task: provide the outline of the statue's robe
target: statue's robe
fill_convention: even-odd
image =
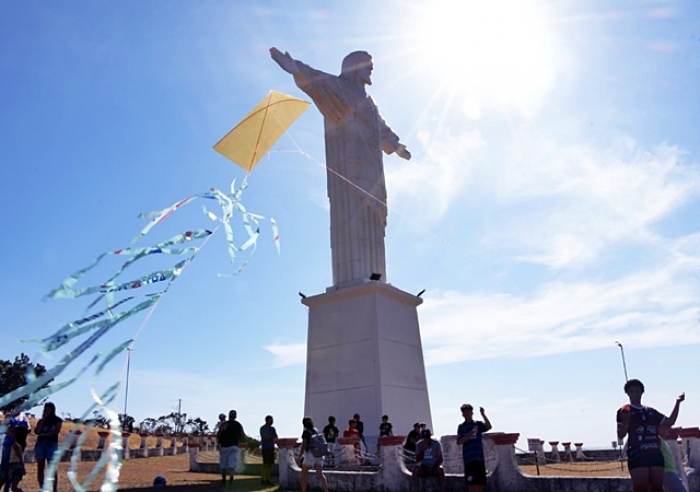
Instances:
[[[324,117],[328,195],[330,203],[331,244],[333,269],[333,285],[337,286],[368,278],[374,273],[381,274],[381,280],[386,282],[386,268],[384,239],[387,215],[385,178],[383,168],[382,150],[389,154],[397,149],[399,138],[387,125],[379,114],[376,104],[364,91],[364,86],[353,82],[343,77],[325,73],[298,62],[299,71],[294,74],[295,84],[310,96]]]

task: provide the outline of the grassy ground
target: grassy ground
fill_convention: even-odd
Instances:
[[[197,473],[189,472],[189,457],[185,455],[125,460],[121,467],[118,489],[137,491],[152,490],[153,479],[159,475],[167,478],[167,489],[179,492],[203,492],[209,490],[222,490],[220,476],[216,474]],[[540,466],[540,476],[547,476],[614,477],[628,477],[626,466],[622,471],[617,463],[562,463],[554,465]],[[277,486],[262,485],[258,476],[237,476],[232,487],[226,486],[223,490],[237,492],[267,492],[276,490]],[[38,484],[36,480],[36,464],[27,464],[27,477],[19,486],[27,490],[38,490]],[[69,463],[60,463],[58,492],[70,492],[74,490],[66,477]],[[84,480],[94,466],[94,462],[85,462],[78,464],[78,480]],[[99,490],[104,474],[100,473],[97,478],[85,488],[90,492]],[[537,475],[535,465],[521,467],[525,474]]]
[[[154,478],[159,475],[166,478],[168,490],[182,492],[199,492],[222,489],[220,475],[216,474],[198,473],[189,472],[189,455],[174,456],[124,460],[120,472],[118,488],[136,491],[145,490],[153,490],[152,485]],[[238,492],[258,492],[276,490],[277,486],[261,485],[259,476],[236,476],[232,487],[227,486],[224,490]],[[27,474],[19,486],[25,490],[38,490],[38,483],[36,477],[36,464],[27,464]],[[68,463],[60,463],[59,468],[58,492],[70,492],[74,490],[67,478]],[[84,481],[95,464],[94,462],[81,462],[78,467],[78,481]],[[92,483],[85,488],[89,491],[99,491],[105,473],[101,472]]]

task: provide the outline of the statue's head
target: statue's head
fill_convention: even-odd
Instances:
[[[370,85],[372,84],[371,75],[373,68],[373,64],[371,55],[364,51],[357,51],[349,54],[343,59],[341,67],[341,77],[356,81],[362,84]]]

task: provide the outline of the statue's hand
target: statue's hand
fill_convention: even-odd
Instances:
[[[398,144],[396,149],[395,152],[398,156],[406,160],[410,160],[411,158],[411,153],[409,152],[404,144]]]
[[[291,56],[288,52],[283,53],[275,47],[271,47],[269,51],[272,58],[283,70],[291,74],[296,73],[298,70],[296,62]]]

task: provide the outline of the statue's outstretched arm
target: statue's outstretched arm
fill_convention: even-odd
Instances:
[[[411,154],[407,149],[405,145],[401,143],[399,143],[396,148],[395,153],[400,157],[406,160],[410,160],[411,158]]]
[[[296,60],[294,60],[288,52],[283,53],[275,47],[271,47],[269,51],[272,58],[282,69],[288,73],[295,74],[299,72],[299,68]]]
[[[398,135],[397,136],[386,123],[380,115],[379,120],[382,150],[387,154],[395,153],[400,157],[406,160],[411,160],[411,153],[407,150],[406,145],[400,142]]]

